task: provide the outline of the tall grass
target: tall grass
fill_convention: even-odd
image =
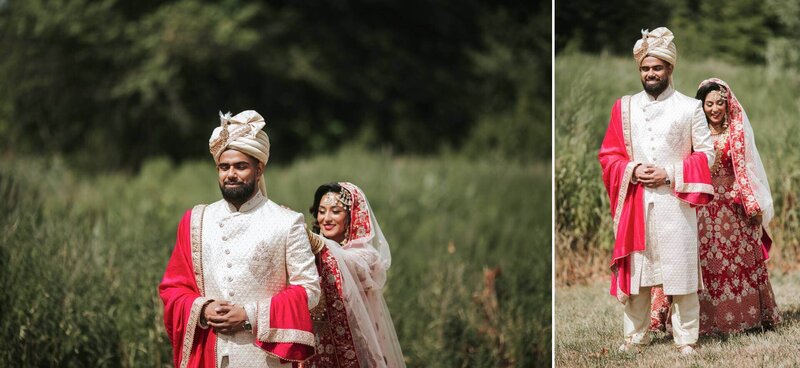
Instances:
[[[611,108],[615,100],[623,95],[637,93],[642,90],[633,59],[580,54],[559,56],[556,61],[556,102],[555,123],[556,257],[557,283],[570,284],[605,270],[610,254],[613,238],[608,200],[602,182],[597,152],[608,124]],[[710,60],[679,62],[674,73],[675,89],[693,97],[699,82],[714,75],[729,83],[747,112],[756,135],[756,142],[769,178],[775,203],[776,215],[771,226],[775,243],[772,255],[775,265],[788,269],[798,261],[800,241],[800,212],[795,191],[800,183],[800,146],[795,142],[800,130],[800,108],[796,92],[800,86],[800,76],[789,73],[778,74],[760,66],[738,66]]]
[[[397,157],[387,154],[372,155],[350,148],[339,153],[307,159],[282,167],[275,163],[267,168],[268,193],[273,200],[305,213],[310,204],[314,189],[323,182],[345,180],[357,183],[366,193],[392,249],[393,261],[385,294],[409,367],[549,366],[550,359],[550,170],[547,164],[509,164],[493,160],[473,161],[455,156],[436,158]],[[176,227],[182,212],[197,203],[211,203],[219,198],[214,167],[208,160],[177,165],[167,160],[152,160],[136,175],[119,174],[83,175],[57,159],[11,158],[0,163],[0,298],[3,302],[4,321],[0,325],[0,366],[119,367],[170,366],[171,350],[162,325],[162,305],[156,290],[174,244]]]

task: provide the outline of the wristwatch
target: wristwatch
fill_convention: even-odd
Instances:
[[[249,320],[250,319],[246,320],[245,319],[243,326],[244,330],[248,331],[252,331],[252,326]]]
[[[666,185],[670,185],[671,183],[670,179],[668,177],[665,182]]]

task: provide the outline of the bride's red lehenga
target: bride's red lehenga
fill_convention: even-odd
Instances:
[[[323,296],[318,306],[312,310],[312,318],[314,326],[315,335],[317,339],[316,354],[304,363],[304,366],[313,367],[360,367],[361,365],[355,351],[355,345],[344,305],[341,274],[336,260],[331,254],[330,250],[326,247],[316,255],[316,261],[317,269],[321,277],[320,284]]]
[[[321,280],[322,296],[318,305],[311,311],[316,339],[316,355],[302,363],[301,367],[331,368],[336,367],[406,367],[403,358],[394,327],[382,294],[391,258],[388,245],[362,191],[352,183],[338,183],[351,195],[350,222],[346,243],[340,244],[315,234],[318,240],[324,241],[325,247],[316,254],[317,267]]]
[[[768,276],[762,244],[762,228],[760,224],[752,226],[741,203],[737,203],[738,197],[734,187],[735,179],[730,151],[731,141],[726,139],[722,134],[716,144],[720,157],[717,162],[718,166],[712,173],[712,183],[716,191],[715,198],[709,205],[698,210],[698,225],[700,245],[699,253],[705,289],[699,293],[701,315],[700,333],[705,334],[737,332],[759,327],[770,327],[779,321],[778,310]]]
[[[760,162],[754,143],[745,141],[745,129],[751,135],[753,130],[741,123],[747,119],[733,93],[728,94],[730,128],[721,134],[714,135],[716,157],[711,172],[715,195],[711,203],[697,210],[698,224],[699,253],[704,289],[699,291],[700,311],[700,335],[726,334],[759,328],[771,328],[781,321],[765,263],[771,241],[765,230],[767,224],[750,224],[751,215],[760,213],[767,205],[758,202],[766,202],[762,182],[766,176],[747,172],[749,164],[754,158],[744,155],[745,148],[754,150],[760,167]],[[652,299],[651,330],[665,330],[669,320],[669,301],[661,288],[652,288]],[[711,80],[721,85],[730,90],[723,81]],[[771,211],[771,196],[769,196],[769,206]],[[762,181],[757,176],[764,176]]]

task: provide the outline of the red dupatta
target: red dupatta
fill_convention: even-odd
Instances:
[[[173,347],[173,363],[176,368],[195,367],[211,368],[216,366],[215,348],[216,335],[213,329],[197,328],[202,306],[209,299],[204,296],[202,280],[202,249],[196,249],[203,243],[198,239],[191,239],[199,234],[192,229],[201,227],[203,206],[198,206],[192,210],[186,211],[178,227],[176,244],[159,287],[159,293],[164,305],[164,321],[167,333]]]
[[[304,287],[297,285],[291,285],[271,298],[269,324],[267,330],[261,332],[262,326],[258,327],[260,331],[255,331],[255,335],[259,337],[255,342],[255,344],[274,356],[279,358],[283,361],[302,362],[315,354],[315,343],[311,318],[308,306],[308,297]]]

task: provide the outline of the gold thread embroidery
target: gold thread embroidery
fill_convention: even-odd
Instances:
[[[621,287],[618,286],[617,289],[617,300],[624,305],[626,304],[630,297],[622,291]]]
[[[728,139],[730,129],[726,129],[723,133],[719,135],[718,140],[714,143],[715,159],[710,170],[712,176],[716,172],[722,160],[723,151]]]
[[[187,367],[190,358],[191,350],[193,343],[195,330],[200,316],[200,312],[204,303],[209,299],[201,296],[195,299],[192,305],[184,336],[183,343],[180,366],[182,368]]]
[[[730,117],[731,123],[729,130],[732,134],[732,137],[735,142],[730,146],[731,156],[733,163],[733,169],[735,174],[738,178],[745,210],[748,215],[753,215],[761,212],[761,208],[754,195],[754,191],[750,182],[746,167],[745,156],[746,145],[743,128],[741,122],[741,110],[736,99],[734,98],[733,110]],[[736,147],[742,147],[741,150]]]
[[[631,148],[630,123],[630,109],[631,97],[626,95],[621,98],[621,116],[623,127],[623,136],[629,160],[624,173],[620,187],[614,214],[613,225],[615,239],[618,232],[618,227],[624,202],[635,164]]]
[[[621,183],[614,214],[613,225],[615,239],[618,233],[618,228],[621,216],[621,214],[628,188],[633,172],[633,170],[636,165],[637,164],[633,162],[629,162],[626,167],[622,180],[623,185]]]
[[[674,189],[676,193],[690,193],[694,192],[710,194],[714,195],[714,189],[713,185],[709,184],[701,183],[688,183],[688,184],[684,182],[683,167],[682,163],[674,165],[675,183],[675,189]]]
[[[280,360],[292,362],[299,363],[305,362],[307,360],[299,360],[286,358],[265,350],[264,349],[264,353],[276,359],[280,359]],[[310,355],[312,355],[316,354],[316,350],[313,346],[312,348],[314,352]]]
[[[191,241],[193,268],[197,285],[201,295],[205,295],[202,260],[202,233],[204,212],[206,205],[202,204],[194,207],[192,211],[191,224]]]
[[[200,297],[196,298],[192,305],[184,336],[180,367],[183,368],[187,367],[193,343],[195,329],[198,323],[202,306],[208,299],[204,297],[204,290],[202,268],[202,224],[205,205],[197,205],[192,209],[190,227],[191,247],[193,267],[196,282],[201,295]]]
[[[260,301],[258,305],[257,320],[258,330],[256,335],[260,341],[266,341],[267,339],[266,335],[268,330],[270,329],[270,318],[271,300],[267,300],[262,305]]]
[[[631,106],[631,96],[626,95],[622,97],[621,102],[621,115],[623,126],[624,141],[629,160],[633,161],[633,156],[632,152],[630,112]]]
[[[693,183],[689,184],[684,184],[683,188],[682,193],[699,193],[714,194],[714,190],[713,185],[709,184],[699,183]]]
[[[315,338],[313,333],[301,330],[287,329],[269,328],[260,333],[259,340],[263,342],[282,343],[298,343],[311,346],[315,346]]]

